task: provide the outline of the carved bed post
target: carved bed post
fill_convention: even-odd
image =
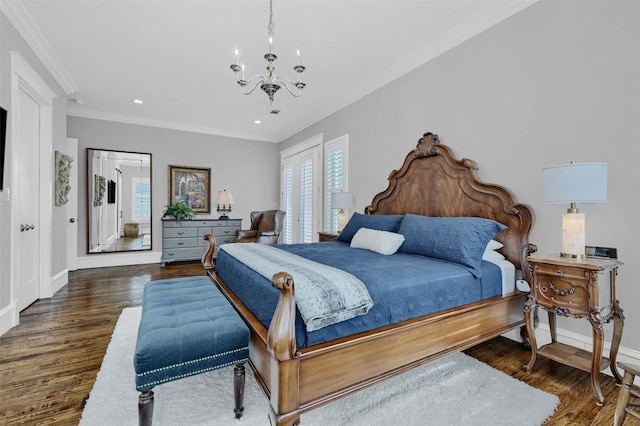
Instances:
[[[205,234],[203,237],[204,240],[209,241],[209,244],[208,248],[203,255],[201,261],[205,270],[206,275],[207,271],[215,269],[215,264],[213,260],[213,256],[215,252],[216,246],[215,237],[211,234]]]
[[[279,426],[299,425],[299,370],[300,364],[296,347],[295,327],[296,309],[294,294],[294,283],[290,274],[281,271],[273,276],[271,284],[281,292],[277,307],[269,327],[267,341],[267,349],[271,356],[270,362],[271,368],[270,411],[269,415],[272,425]]]

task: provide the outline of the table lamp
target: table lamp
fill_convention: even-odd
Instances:
[[[231,192],[225,189],[217,192],[216,200],[217,204],[217,212],[221,213],[220,220],[228,220],[229,218],[227,214],[231,212],[231,206],[234,202],[233,196],[232,196]]]
[[[338,216],[338,233],[340,233],[344,227],[346,223],[346,214],[343,209],[349,209],[353,207],[353,194],[350,192],[332,192],[331,195],[331,208],[340,209]]]
[[[585,258],[585,215],[579,212],[576,206],[577,203],[594,202],[607,202],[607,163],[575,163],[567,164],[549,167],[542,169],[542,186],[543,202],[554,203],[570,203],[570,207],[563,216],[562,227],[563,239],[561,256],[569,258]]]

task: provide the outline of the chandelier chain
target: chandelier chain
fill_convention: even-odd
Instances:
[[[273,6],[273,0],[270,0],[270,15],[269,19],[268,30],[269,32],[273,32],[274,26],[273,21],[272,23],[273,17],[273,9],[272,4]]]

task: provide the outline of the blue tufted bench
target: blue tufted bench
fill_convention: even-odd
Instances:
[[[139,425],[149,426],[153,423],[153,387],[165,383],[227,366],[235,365],[234,372],[235,418],[242,417],[245,371],[244,364],[248,357],[249,330],[233,308],[207,276],[191,277],[150,281],[145,287],[143,295],[142,315],[138,331],[134,360],[136,389],[141,392],[139,398]]]

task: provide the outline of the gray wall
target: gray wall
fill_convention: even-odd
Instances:
[[[277,144],[193,133],[69,116],[68,121],[68,137],[78,139],[79,160],[78,167],[81,172],[79,182],[79,198],[78,257],[87,255],[87,223],[86,148],[106,149],[148,153],[152,153],[152,251],[160,252],[162,248],[161,217],[168,200],[168,165],[211,168],[212,210],[211,215],[200,215],[201,219],[220,216],[215,210],[215,195],[218,190],[226,189],[232,192],[235,202],[230,217],[243,219],[243,225],[249,226],[249,213],[253,210],[279,208],[279,157]],[[110,256],[110,254],[94,254],[93,256]]]
[[[537,221],[531,238],[541,252],[559,252],[561,248],[561,216],[568,206],[541,203],[541,168],[569,162],[607,162],[609,166],[608,202],[604,204],[583,204],[578,206],[587,217],[587,244],[616,247],[624,264],[619,271],[617,296],[625,310],[626,324],[622,345],[640,352],[640,310],[636,308],[640,293],[633,268],[640,263],[640,253],[635,250],[640,235],[636,218],[640,205],[638,190],[640,171],[637,165],[640,148],[640,57],[636,46],[640,36],[640,2],[602,1],[541,1],[370,95],[319,122],[281,143],[283,149],[322,131],[326,141],[348,132],[350,145],[349,184],[355,198],[355,211],[362,212],[376,194],[386,188],[388,174],[401,166],[403,159],[424,132],[433,131],[461,157],[478,161],[480,178],[488,182],[504,184],[514,191],[520,201],[531,205],[536,211]],[[590,339],[591,333],[587,320],[561,319],[558,326]]]

